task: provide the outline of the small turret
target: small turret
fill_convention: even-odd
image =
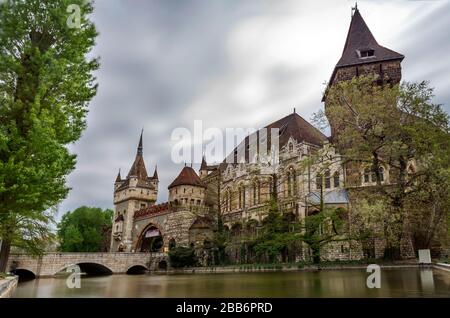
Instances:
[[[202,159],[201,165],[199,170],[200,178],[203,179],[208,175],[208,167],[205,156],[203,156]]]
[[[185,166],[175,180],[168,186],[169,192],[169,203],[176,205],[203,205],[205,197],[206,190],[206,186],[199,177],[193,168],[188,166]]]

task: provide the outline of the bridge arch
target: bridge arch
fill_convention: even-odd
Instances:
[[[131,275],[135,275],[144,274],[148,272],[149,271],[147,267],[147,266],[140,264],[136,264],[131,266],[127,269],[126,274]]]
[[[22,268],[18,268],[13,271],[13,274],[18,276],[19,278],[19,282],[30,281],[28,280],[33,280],[36,278],[36,274],[32,271],[28,269]]]
[[[66,265],[52,275],[54,275],[58,273],[61,273],[66,272],[67,268],[71,267],[72,266],[79,266],[81,273],[84,273],[88,275],[94,276],[98,276],[109,275],[113,274],[113,270],[103,264],[94,262],[78,262],[76,263],[68,264]]]

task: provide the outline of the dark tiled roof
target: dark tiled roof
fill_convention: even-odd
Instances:
[[[154,173],[152,178],[158,180],[157,167],[155,167]]]
[[[326,140],[327,142],[327,137],[319,130],[313,126],[298,114],[295,112],[266,126],[269,135],[269,129],[274,128],[279,128],[280,136],[279,142],[280,148],[287,144],[288,141],[291,136],[298,142],[305,142],[316,145],[321,146]]]
[[[168,189],[169,189],[176,186],[183,185],[187,185],[198,186],[206,188],[206,186],[201,180],[193,168],[186,166],[185,166],[177,177],[168,187]]]
[[[132,165],[128,174],[127,177],[128,178],[132,176],[136,176],[140,180],[147,180],[148,177],[144,161],[142,154],[137,153],[135,160]]]
[[[151,206],[139,210],[134,213],[134,219],[146,217],[157,214],[164,213],[168,212],[170,206],[168,202],[160,204]]]
[[[117,182],[121,182],[121,178],[120,169],[119,171],[115,181],[117,184]]]
[[[279,128],[279,147],[280,149],[285,146],[291,137],[298,142],[304,142],[319,146],[323,145],[324,142],[328,141],[328,137],[326,136],[319,130],[313,126],[298,114],[294,112],[264,127],[267,128],[267,141],[268,151],[270,148],[271,141],[270,134],[270,128]],[[247,136],[233,151],[235,158],[234,162],[238,164],[238,161],[236,153],[237,149],[242,149],[245,145],[245,158],[247,162],[249,159],[249,148],[247,147],[249,143],[249,136]],[[222,171],[226,168],[225,160],[218,168]],[[257,133],[259,136],[259,130]]]
[[[200,165],[200,170],[206,170],[207,168],[207,164],[205,156],[202,157],[201,167]]]
[[[356,10],[352,18],[347,37],[342,55],[336,66],[336,67],[340,67],[377,62],[388,60],[403,59],[404,55],[379,45],[358,10]],[[372,57],[361,58],[357,52],[365,50],[374,50],[374,56]]]

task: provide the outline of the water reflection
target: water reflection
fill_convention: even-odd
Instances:
[[[46,278],[20,283],[14,296],[19,297],[450,297],[450,273],[437,270],[412,268],[398,268],[394,269],[381,269],[381,289],[370,289],[366,287],[367,274],[364,269],[285,272],[255,273],[203,274],[161,275],[117,275],[97,277],[83,277],[80,289],[68,289],[63,278]]]

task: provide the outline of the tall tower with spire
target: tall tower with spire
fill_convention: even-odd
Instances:
[[[328,85],[331,86],[338,82],[343,81],[350,80],[356,76],[374,74],[378,75],[378,80],[379,84],[396,84],[400,82],[402,76],[401,63],[405,56],[380,45],[375,38],[368,27],[356,6],[354,7],[352,17],[342,55],[335,67],[329,81]],[[336,132],[333,123],[330,123],[332,137]],[[325,102],[325,109],[327,109],[326,93],[321,101]]]
[[[156,169],[152,178],[148,176],[143,157],[143,137],[141,132],[136,154],[135,159],[125,179],[121,178],[120,170],[114,184],[114,202],[115,210],[112,229],[111,252],[122,251],[132,251],[132,237],[134,213],[138,210],[152,205],[156,202],[158,190],[158,177]]]

